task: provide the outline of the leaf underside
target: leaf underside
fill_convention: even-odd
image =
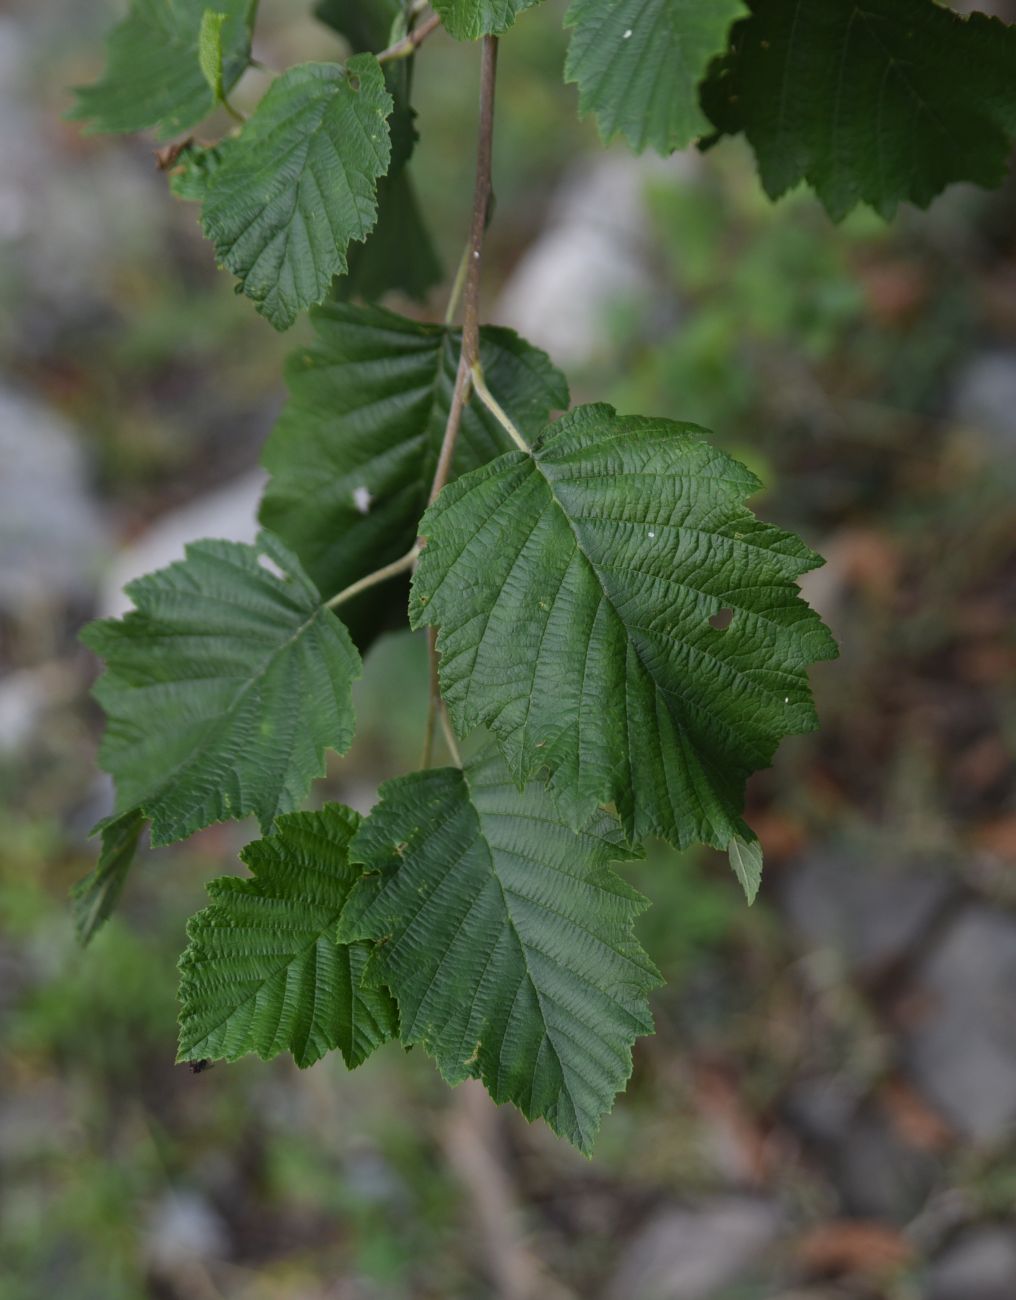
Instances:
[[[346,270],[349,241],[365,239],[377,217],[377,181],[388,169],[392,149],[387,119],[393,107],[380,66],[372,55],[355,55],[344,68],[331,64],[302,64],[287,70],[274,82],[208,182],[202,220],[206,235],[214,244],[219,261],[238,277],[243,291],[278,330],[290,327],[302,309],[325,299],[334,276]]]
[[[253,1051],[265,1060],[289,1050],[300,1068],[310,1066],[330,1050],[339,1049],[348,1067],[359,1065],[379,1045],[397,1033],[397,1016],[391,996],[383,988],[361,987],[368,945],[337,943],[336,934],[340,914],[360,870],[349,863],[348,846],[361,821],[357,813],[333,803],[318,812],[299,812],[280,817],[271,836],[247,846],[241,856],[253,874],[251,878],[224,877],[208,884],[213,903],[188,922],[189,944],[181,958],[179,1060],[206,1058],[233,1060]]]
[[[325,748],[345,751],[354,735],[351,682],[361,672],[360,658],[343,624],[327,609],[291,551],[265,532],[254,545],[209,540],[188,546],[185,560],[132,582],[127,590],[136,607],[121,620],[95,621],[81,634],[84,643],[107,662],[94,692],[108,719],[99,759],[116,782],[118,817],[136,810],[152,820],[152,845],[169,844],[217,821],[255,815],[266,832],[278,814],[296,809],[314,779],[323,774]]]
[[[756,519],[742,504],[760,485],[751,472],[708,444],[697,427],[638,417],[619,417],[609,405],[578,407],[549,428],[530,456],[515,450],[448,486],[420,524],[426,544],[412,585],[411,622],[438,627],[442,690],[460,735],[484,723],[495,733],[515,780],[522,782],[545,768],[561,808],[576,826],[600,803],[614,803],[630,840],[658,834],[680,848],[702,841],[722,849],[755,838],[742,820],[744,781],[750,772],[768,764],[781,737],[816,726],[806,668],[836,653],[830,633],[799,596],[795,579],[821,562],[800,540]],[[733,611],[731,624],[722,630],[709,621],[723,611]]]
[[[201,29],[208,5],[205,0],[133,0],[128,14],[108,37],[108,65],[104,76],[94,85],[77,89],[77,101],[69,116],[87,122],[89,131],[124,133],[155,128],[160,139],[168,139],[199,122],[214,109],[217,97],[203,70],[199,56]],[[225,15],[218,31],[222,90],[227,94],[248,66],[254,5],[251,0],[214,0],[215,9]]]
[[[806,179],[835,221],[863,201],[889,219],[903,200],[924,207],[952,181],[969,181],[992,187],[1002,179],[1016,130],[1016,29],[977,12],[966,18],[926,0],[822,0],[751,0],[752,15],[733,28],[730,53],[718,61],[703,88],[703,106],[720,133],[744,132],[755,150],[764,189],[774,199]]]
[[[294,550],[321,591],[334,592],[407,552],[415,541],[443,438],[458,362],[461,332],[409,320],[382,309],[335,304],[312,312],[317,343],[291,357],[286,370],[291,397],[264,449],[263,460],[271,475],[262,503],[261,520]],[[568,406],[567,384],[545,355],[508,330],[488,327],[481,331],[481,359],[490,388],[523,431],[534,437],[554,409]],[[455,476],[490,461],[513,445],[502,428],[474,396],[465,410],[452,469]],[[387,584],[342,607],[343,618],[362,647],[396,617],[405,623],[406,585]]]
[[[593,113],[605,142],[621,133],[637,152],[649,146],[665,156],[711,130],[699,103],[699,86],[713,58],[725,50],[730,23],[744,12],[744,0],[573,0],[564,22],[572,28],[564,79],[578,83],[580,113]]]
[[[607,866],[610,860],[628,857],[612,819],[600,813],[577,834],[562,823],[542,784],[518,791],[495,751],[463,771],[449,768],[420,772],[384,784],[380,802],[354,839],[350,855],[369,873],[352,891],[339,934],[379,941],[366,976],[390,987],[398,1003],[403,1042],[424,1044],[450,1084],[479,1076],[497,1102],[513,1101],[529,1119],[540,1117],[584,1151],[589,1151],[601,1118],[629,1077],[634,1037],[653,1031],[647,993],[659,983],[659,975],[633,936],[633,921],[648,904]]]

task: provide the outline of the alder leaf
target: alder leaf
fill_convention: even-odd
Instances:
[[[497,1102],[513,1101],[528,1118],[544,1117],[553,1129],[588,1153],[602,1117],[631,1073],[631,1047],[637,1035],[653,1032],[647,993],[660,983],[658,973],[634,937],[633,922],[648,903],[609,868],[608,861],[633,857],[624,848],[613,820],[601,812],[577,833],[563,823],[542,784],[516,789],[494,749],[464,771],[448,768],[415,773],[382,785],[381,800],[354,839],[350,856],[368,872],[352,892],[340,925],[340,938],[377,940],[366,975],[389,986],[398,1002],[402,1042],[423,1044],[449,1083],[479,1076]]]
[[[255,546],[216,540],[187,546],[186,559],[131,583],[126,590],[136,607],[121,620],[94,621],[82,633],[82,641],[108,664],[94,691],[108,718],[99,760],[117,783],[117,817],[137,811],[151,820],[153,846],[173,842],[217,821],[255,815],[266,832],[277,815],[297,808],[313,779],[323,774],[325,748],[346,751],[354,733],[351,684],[361,671],[360,658],[343,624],[327,609],[291,551],[264,531]]]
[[[94,85],[77,89],[77,101],[68,117],[89,122],[88,131],[120,133],[156,128],[159,139],[172,137],[199,122],[211,112],[218,100],[200,59],[201,35],[206,20],[207,0],[131,0],[129,13],[108,37],[108,65],[104,77]],[[215,0],[216,8],[224,15],[218,33],[222,93],[229,93],[248,65],[256,0]]]
[[[181,958],[179,1061],[205,1058],[233,1060],[253,1051],[266,1060],[288,1050],[302,1069],[338,1047],[349,1069],[361,1063],[378,1046],[398,1032],[394,1002],[386,990],[360,986],[369,950],[365,944],[338,943],[335,936],[340,914],[360,870],[349,863],[348,846],[361,821],[358,814],[336,803],[316,812],[299,812],[279,817],[272,835],[246,846],[240,856],[252,873],[252,878],[223,877],[208,884],[213,903],[190,920],[187,929],[189,944]]]
[[[439,15],[446,30],[455,38],[461,40],[473,40],[485,35],[502,35],[512,26],[521,13],[537,4],[541,0],[433,0],[433,6]]]
[[[87,945],[115,909],[129,873],[145,823],[145,817],[136,808],[121,816],[107,818],[94,829],[101,835],[100,856],[96,867],[74,885],[71,891],[72,912],[78,938],[82,945]]]
[[[965,18],[928,0],[838,0],[807,4],[797,0],[751,0],[752,15],[733,28],[729,55],[718,61],[703,89],[702,105],[721,133],[745,132],[756,153],[763,187],[773,199],[807,179],[834,220],[839,220],[861,201],[889,219],[904,199],[925,208],[948,183],[965,180],[992,187],[1002,180],[1016,131],[1016,28],[976,12]]]
[[[293,355],[286,366],[290,398],[264,449],[263,460],[271,475],[261,506],[261,521],[292,547],[321,591],[330,594],[405,553],[412,547],[430,488],[445,427],[458,363],[461,332],[410,320],[379,308],[332,304],[310,313],[317,337],[316,344]],[[481,331],[481,358],[489,386],[520,427],[534,437],[554,409],[568,406],[567,383],[546,356],[509,330],[489,327]],[[474,396],[464,413],[452,471],[456,475],[488,462],[513,445],[500,426]],[[405,584],[387,584],[342,607],[342,617],[362,646],[385,625],[390,610],[405,621]]]
[[[334,276],[347,270],[346,250],[351,240],[363,240],[377,220],[376,182],[388,169],[392,149],[387,119],[393,107],[380,66],[372,55],[356,55],[344,67],[314,62],[293,67],[276,79],[209,180],[202,219],[205,233],[214,244],[219,261],[239,278],[240,288],[278,330],[291,326],[300,310],[324,299]]]
[[[713,58],[725,50],[730,23],[744,12],[744,0],[573,0],[564,20],[572,29],[564,80],[578,83],[580,113],[594,113],[604,142],[621,133],[639,153],[649,145],[665,156],[711,129],[699,105],[699,86]]]
[[[516,450],[448,485],[420,524],[426,542],[412,587],[410,621],[438,626],[442,690],[459,733],[487,723],[498,738],[513,776],[521,783],[546,767],[560,805],[576,826],[599,803],[615,803],[629,839],[658,835],[682,848],[698,840],[726,850],[734,838],[755,839],[742,820],[744,782],[750,772],[768,764],[781,737],[816,726],[806,668],[836,652],[828,630],[800,598],[795,579],[821,562],[800,540],[756,519],[741,503],[760,486],[753,474],[705,441],[704,430],[660,419],[620,416],[608,405],[579,407],[549,427],[530,455]],[[723,630],[710,622],[725,610],[733,619]]]

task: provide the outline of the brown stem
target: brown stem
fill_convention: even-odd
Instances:
[[[414,28],[404,37],[376,55],[379,64],[410,57],[416,50],[440,24],[440,18],[438,14],[433,14],[418,26]]]
[[[469,395],[472,368],[479,356],[479,301],[481,254],[491,192],[493,123],[498,42],[496,37],[485,36],[482,47],[480,114],[477,159],[465,286],[463,296],[463,326],[460,359],[447,422],[429,498],[432,503],[448,480],[464,408]]]

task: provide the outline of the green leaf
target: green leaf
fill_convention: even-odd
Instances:
[[[445,29],[455,38],[461,40],[473,40],[485,35],[502,35],[512,26],[521,13],[537,4],[541,0],[433,0],[433,7],[440,16]]]
[[[186,201],[203,202],[207,195],[209,185],[234,140],[229,136],[214,146],[204,147],[188,141],[168,167],[169,189],[174,196]]]
[[[413,544],[427,500],[446,423],[458,362],[461,333],[441,326],[415,322],[381,309],[335,304],[311,312],[317,343],[291,356],[287,368],[290,398],[264,450],[263,460],[271,475],[261,506],[261,521],[291,546],[321,590],[332,593],[407,552]],[[483,328],[480,355],[490,389],[522,429],[535,437],[552,410],[568,405],[567,384],[548,358],[507,329]],[[500,425],[474,397],[466,407],[451,472],[457,475],[490,461],[512,445]],[[384,626],[392,609],[404,621],[406,587],[387,583],[342,607],[342,616],[362,646]]]
[[[394,107],[380,67],[372,55],[356,55],[345,66],[308,63],[292,68],[275,80],[210,180],[203,215],[204,231],[213,242],[220,262],[239,277],[241,289],[278,330],[288,328],[302,309],[325,298],[333,276],[347,270],[346,248],[351,240],[363,240],[376,222],[376,181],[388,171],[391,149],[387,118]]]
[[[1001,181],[1016,132],[1016,29],[977,12],[965,18],[926,0],[826,0],[808,5],[800,0],[753,0],[751,16],[733,29],[730,55],[719,62],[703,89],[703,107],[721,132],[744,131],[756,152],[763,186],[773,199],[807,179],[835,221],[864,201],[888,219],[904,199],[924,207],[950,182],[969,181],[990,186]]]
[[[404,167],[380,180],[378,191],[378,222],[364,244],[351,247],[348,258],[348,273],[334,282],[334,294],[340,302],[357,296],[369,302],[375,301],[390,291],[400,291],[416,302],[424,302],[430,289],[443,280],[443,270],[420,210],[412,178]]]
[[[638,152],[650,146],[665,156],[711,129],[699,105],[699,86],[713,58],[725,50],[730,24],[745,11],[743,0],[573,0],[564,22],[573,28],[565,69],[565,80],[578,83],[580,113],[595,113],[602,138],[607,142],[620,132]]]
[[[189,944],[181,958],[179,1060],[207,1058],[233,1060],[253,1051],[266,1060],[288,1049],[301,1069],[338,1047],[350,1069],[398,1031],[395,1006],[387,990],[360,986],[369,950],[365,944],[338,943],[335,936],[340,914],[360,870],[349,863],[348,846],[361,821],[357,813],[333,803],[316,813],[301,812],[279,817],[272,835],[247,846],[241,855],[253,878],[223,877],[208,884],[213,904],[192,918],[187,929]]]
[[[754,839],[741,817],[745,777],[769,762],[781,737],[816,726],[806,668],[836,653],[830,633],[799,596],[795,579],[821,562],[800,540],[756,519],[741,503],[760,486],[753,474],[708,443],[696,426],[618,414],[608,405],[579,407],[549,427],[530,455],[515,450],[447,486],[420,525],[426,542],[412,587],[411,621],[438,626],[442,691],[460,733],[483,722],[492,728],[519,783],[546,767],[561,807],[577,826],[598,803],[615,803],[630,839],[659,835],[681,848],[699,840],[726,849],[733,838]],[[722,630],[710,621],[732,610],[731,624]]]
[[[160,139],[166,139],[189,128],[211,113],[218,99],[207,78],[204,61],[209,53],[201,41],[207,14],[205,0],[132,0],[128,16],[109,34],[107,71],[99,83],[77,90],[78,101],[68,116],[89,122],[90,131],[120,133],[155,128]],[[256,4],[253,0],[219,0],[224,15],[218,34],[222,91],[227,94],[249,64],[251,32]]]
[[[71,891],[72,909],[77,935],[82,945],[86,945],[115,910],[135,855],[138,842],[145,823],[144,817],[135,809],[122,816],[105,819],[94,829],[101,834],[101,848],[99,860],[94,870],[76,883]]]
[[[117,816],[136,811],[151,819],[153,845],[173,842],[217,821],[255,815],[266,832],[278,814],[294,809],[323,770],[325,748],[345,751],[354,735],[351,683],[361,670],[359,655],[339,619],[322,605],[319,594],[288,549],[266,532],[252,545],[210,540],[189,545],[185,560],[132,582],[126,590],[137,607],[121,619],[91,623],[81,635],[85,644],[106,660],[107,669],[94,691],[109,720],[99,759],[117,785]]]
[[[380,801],[355,838],[350,855],[369,872],[352,892],[340,926],[340,937],[380,941],[367,972],[390,987],[398,1003],[403,1043],[423,1043],[450,1084],[479,1076],[497,1102],[513,1101],[529,1119],[543,1116],[554,1130],[588,1152],[602,1117],[630,1074],[633,1039],[653,1030],[646,994],[659,983],[659,975],[634,937],[633,922],[648,904],[607,866],[609,860],[628,858],[612,819],[601,813],[577,834],[561,822],[543,785],[517,790],[495,751],[465,771],[449,768],[420,772],[384,784]]]
[[[315,16],[346,39],[354,53],[363,52],[379,52],[390,43],[393,26],[402,16],[406,7],[401,0],[320,0],[315,9]]]
[[[728,845],[728,855],[733,870],[744,891],[748,904],[753,904],[760,888],[763,865],[762,847],[756,838],[747,841],[739,837],[734,837]]]
[[[220,104],[224,98],[224,65],[223,28],[228,19],[228,13],[206,9],[203,15],[199,33],[198,49],[199,65],[207,83],[212,91],[215,103]]]

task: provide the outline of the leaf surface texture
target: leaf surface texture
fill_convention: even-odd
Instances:
[[[542,784],[518,792],[495,750],[465,771],[447,768],[413,774],[382,786],[381,801],[356,836],[351,853],[368,874],[351,894],[340,930],[342,937],[379,940],[367,974],[390,987],[398,1002],[403,1043],[422,1043],[450,1083],[479,1076],[497,1102],[513,1101],[528,1118],[544,1117],[555,1130],[588,1152],[601,1119],[630,1074],[633,1039],[653,1029],[647,996],[660,977],[634,937],[633,923],[647,903],[608,866],[609,860],[628,857],[612,819],[600,813],[577,834],[563,823]]]
[[[335,64],[301,64],[280,75],[273,83],[238,137],[230,145],[207,185],[202,221],[221,263],[236,275],[243,291],[278,330],[290,327],[301,310],[324,299],[334,276],[346,271],[349,241],[365,239],[377,217],[377,181],[389,168],[391,144],[387,119],[394,106],[379,65],[371,54],[352,57],[344,68]]]
[[[368,946],[336,942],[336,931],[341,911],[360,871],[349,862],[348,847],[361,821],[357,813],[333,803],[318,812],[299,812],[280,817],[272,834],[247,846],[241,856],[253,875],[249,878],[223,877],[208,884],[213,903],[190,920],[187,948],[181,958],[179,1059],[236,1059],[253,1051],[266,1060],[288,1050],[301,1068],[311,1065],[329,1051],[338,1048],[350,1069],[362,1062],[375,1048],[398,1032],[395,1005],[385,989],[361,986]]]
[[[413,584],[411,619],[438,626],[442,690],[460,734],[485,723],[497,736],[513,776],[521,782],[545,767],[563,809],[577,826],[598,803],[614,803],[630,839],[659,835],[681,848],[699,840],[725,850],[734,838],[755,839],[740,817],[747,774],[768,764],[781,737],[816,726],[806,671],[811,662],[836,654],[832,637],[797,592],[796,579],[821,562],[799,539],[753,517],[742,502],[760,486],[753,474],[708,443],[700,429],[659,419],[618,416],[608,405],[579,407],[549,427],[530,455],[515,450],[448,486],[420,525],[426,543]],[[729,610],[733,621],[722,631],[709,620]]]
[[[323,774],[325,748],[346,751],[354,733],[351,684],[360,671],[360,658],[343,624],[327,609],[291,551],[264,532],[256,545],[206,540],[188,546],[185,560],[132,582],[127,590],[136,607],[120,620],[102,620],[88,626],[81,637],[108,665],[94,692],[108,719],[99,759],[117,783],[117,815],[138,810],[152,820],[152,844],[167,844],[218,821],[255,815],[266,832],[278,814],[295,809],[315,778]]]

